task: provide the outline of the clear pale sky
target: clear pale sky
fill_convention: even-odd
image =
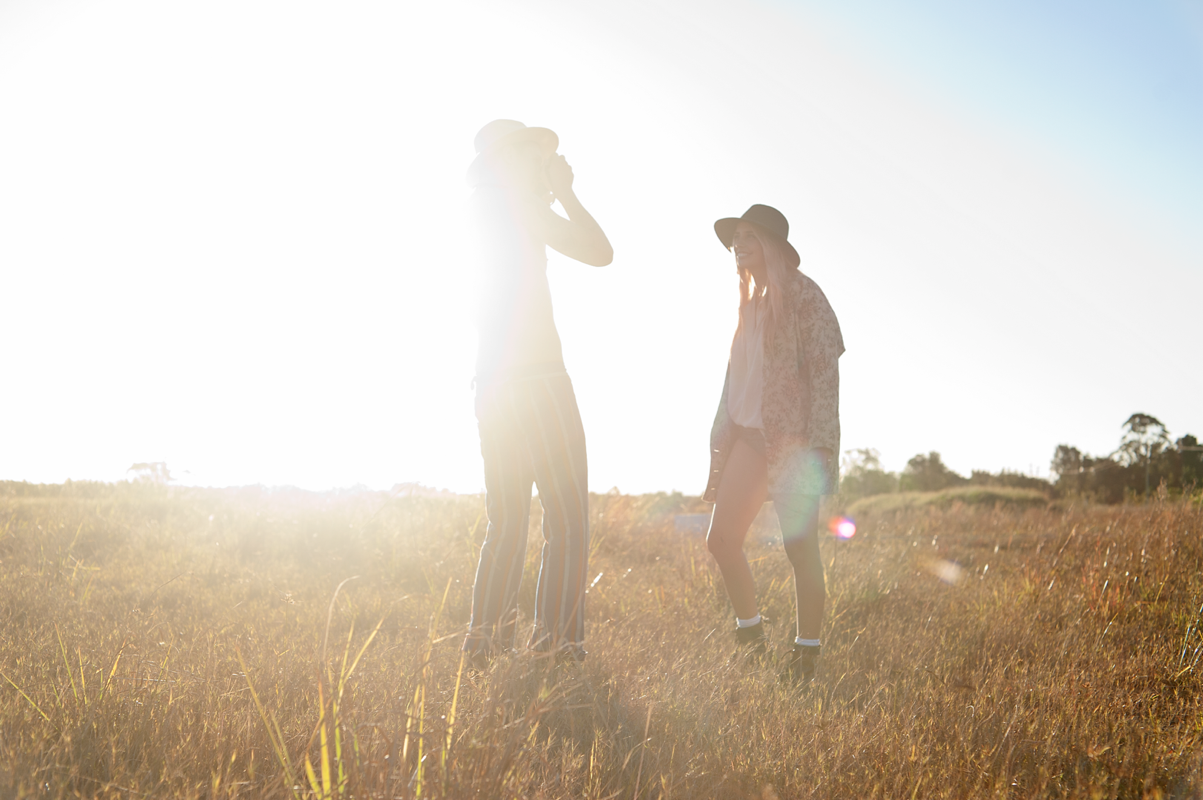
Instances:
[[[554,128],[576,173],[576,191],[614,243],[615,263],[599,271],[552,254],[549,266],[556,316],[588,435],[592,489],[701,491],[707,468],[707,442],[735,320],[735,270],[710,225],[761,201],[784,211],[805,270],[824,288],[841,322],[848,351],[841,360],[843,448],[876,447],[890,470],[934,449],[957,471],[1010,469],[1045,474],[1057,443],[1104,455],[1117,446],[1123,421],[1136,410],[1158,416],[1175,436],[1203,433],[1203,144],[1203,2],[1191,1],[1015,3],[893,2],[550,2],[208,2],[8,0],[0,3],[0,480],[122,480],[132,462],[165,461],[183,484],[386,488],[406,480],[470,493],[484,486],[470,392],[475,346],[463,221],[474,132],[496,116]]]

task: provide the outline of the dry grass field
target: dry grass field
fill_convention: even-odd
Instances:
[[[483,498],[398,498],[369,493],[316,495],[293,491],[168,489],[137,485],[53,487],[19,497],[11,484],[0,502],[0,797],[225,798],[757,798],[1200,797],[1203,786],[1203,633],[1203,512],[1198,504],[1167,499],[1122,507],[916,504],[870,514],[850,542],[823,537],[830,603],[819,680],[802,692],[780,682],[777,664],[732,661],[732,618],[718,574],[699,536],[675,532],[672,513],[705,510],[688,497],[594,497],[588,659],[582,666],[558,666],[524,651],[500,658],[483,674],[463,669],[457,645],[467,620],[474,563],[484,531]],[[767,524],[750,548],[772,637],[782,652],[791,639],[792,595],[787,561]],[[538,548],[532,545],[522,605],[530,614]]]

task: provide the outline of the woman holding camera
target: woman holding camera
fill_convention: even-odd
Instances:
[[[586,265],[606,266],[614,255],[604,232],[575,196],[573,171],[563,156],[557,154],[558,137],[550,130],[503,119],[487,123],[474,139],[477,155],[467,174],[474,191],[471,208],[481,280],[478,314],[479,344],[476,373],[476,408],[484,466],[488,525],[475,578],[469,630],[463,646],[474,666],[483,667],[492,655],[515,645],[517,599],[525,558],[532,485],[537,485],[543,510],[543,545],[530,647],[572,662],[584,659],[584,608],[589,540],[587,463],[584,431],[555,324],[547,275],[547,246]],[[567,215],[565,219],[549,207],[556,199]]]

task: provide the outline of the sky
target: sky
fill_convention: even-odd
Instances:
[[[1060,442],[1100,456],[1114,450],[1130,413],[1155,414],[1175,436],[1203,433],[1198,307],[1203,288],[1203,2],[958,3],[812,0],[740,2],[361,2],[0,0],[0,481],[124,480],[132,463],[164,460],[181,484],[388,488],[403,481],[473,493],[484,487],[470,385],[475,355],[464,175],[479,126],[499,116],[556,129],[579,195],[615,245],[614,264],[595,270],[552,253],[548,263],[556,317],[587,433],[592,490],[700,492],[737,306],[734,264],[713,235],[712,222],[763,202],[783,210],[805,271],[824,289],[842,325],[847,351],[841,359],[842,448],[875,448],[891,471],[934,449],[956,471],[1009,469],[1043,476]]]

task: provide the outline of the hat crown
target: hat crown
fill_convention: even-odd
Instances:
[[[486,124],[477,134],[474,140],[474,147],[477,154],[482,153],[501,139],[509,135],[525,129],[526,125],[518,121],[505,119],[497,119]]]
[[[788,239],[789,224],[784,215],[776,209],[770,206],[759,204],[754,204],[744,213],[740,219],[757,225],[766,229],[784,239]]]
[[[466,175],[469,186],[478,187],[486,180],[491,157],[502,148],[511,144],[532,143],[542,150],[544,157],[553,154],[558,146],[558,136],[551,129],[540,127],[529,127],[519,121],[506,119],[496,119],[483,126],[476,135],[473,142],[476,156]]]

